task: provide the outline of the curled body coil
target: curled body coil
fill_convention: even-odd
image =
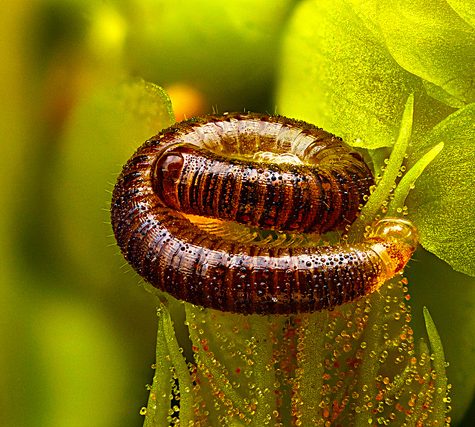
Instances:
[[[139,274],[154,286],[184,301],[224,311],[262,314],[308,312],[330,308],[356,299],[374,290],[405,267],[417,244],[416,234],[410,222],[398,219],[381,220],[367,239],[353,245],[314,246],[299,243],[277,246],[256,244],[211,233],[192,218],[196,215],[240,223],[244,227],[294,233],[320,233],[343,229],[354,221],[374,180],[370,171],[359,154],[353,151],[338,138],[312,125],[279,116],[234,113],[220,116],[210,116],[179,123],[151,138],[136,152],[124,167],[113,192],[111,215],[115,236],[124,256]]]

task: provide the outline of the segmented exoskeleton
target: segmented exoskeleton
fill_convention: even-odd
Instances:
[[[412,255],[417,243],[416,234],[411,224],[405,220],[387,219],[375,225],[370,236],[363,241],[354,245],[273,247],[226,239],[211,234],[194,224],[189,215],[200,215],[227,221],[235,221],[250,227],[292,232],[319,233],[343,229],[354,221],[374,181],[371,172],[360,156],[338,138],[312,125],[279,116],[237,113],[194,119],[177,124],[163,131],[145,143],[125,165],[113,192],[112,209],[112,223],[117,241],[125,257],[138,273],[154,286],[182,300],[213,309],[243,313],[290,313],[316,311],[352,301],[378,288],[382,283],[402,270]]]

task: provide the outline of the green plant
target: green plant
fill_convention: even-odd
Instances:
[[[430,347],[424,339],[415,344],[411,326],[411,308],[404,302],[407,295],[407,279],[394,278],[373,295],[331,311],[294,315],[247,316],[208,310],[179,302],[149,286],[145,286],[159,300],[156,371],[147,409],[143,408],[146,426],[158,426],[178,423],[186,425],[350,425],[384,424],[391,423],[415,425],[440,425],[451,422],[446,414],[448,400],[445,361],[441,343],[428,311],[424,310]],[[362,239],[364,232],[381,212],[389,210],[402,214],[404,202],[410,187],[440,149],[440,144],[411,168],[394,191],[395,181],[400,173],[411,133],[414,97],[410,96],[403,116],[400,134],[387,163],[383,176],[369,198],[359,217],[349,230],[349,239]]]
[[[126,273],[110,234],[107,194],[127,157],[148,137],[174,121],[169,102],[160,91],[139,82],[117,89],[119,76],[138,75],[164,86],[183,82],[201,91],[208,109],[277,112],[314,123],[336,133],[365,152],[380,180],[384,168],[396,172],[397,188],[384,203],[378,215],[408,215],[420,230],[422,244],[406,271],[409,283],[389,283],[380,294],[333,312],[312,314],[286,323],[283,319],[258,319],[251,334],[249,319],[203,312],[160,297],[159,342],[171,337],[159,354],[172,353],[160,361],[180,363],[176,348],[184,348],[185,363],[201,361],[203,368],[239,351],[238,358],[226,362],[232,368],[209,373],[243,390],[233,407],[206,378],[203,401],[213,408],[211,417],[221,417],[224,409],[242,407],[259,422],[273,405],[265,386],[272,377],[264,356],[270,354],[279,364],[276,381],[283,384],[283,424],[294,414],[303,421],[340,411],[346,382],[357,388],[393,386],[397,373],[412,380],[404,389],[407,393],[435,369],[438,381],[442,380],[442,355],[430,322],[425,322],[423,305],[429,308],[445,346],[452,410],[449,415],[457,425],[472,398],[475,382],[473,367],[474,246],[473,105],[474,19],[471,3],[463,0],[411,1],[244,0],[239,2],[127,0],[103,2],[46,0],[32,4],[20,0],[6,10],[4,29],[6,100],[1,123],[8,138],[3,194],[9,202],[3,211],[4,299],[4,364],[6,424],[65,425],[107,425],[142,423],[135,408],[145,400],[146,365],[151,358],[154,300],[135,286],[138,279]],[[387,164],[398,136],[406,100],[414,94],[413,131],[401,166]],[[412,352],[418,362],[407,371],[397,364],[366,357],[380,338],[395,351]],[[431,419],[442,419],[444,392],[437,392],[433,394],[439,404]],[[329,397],[335,390],[338,404],[324,400],[321,407],[299,404]],[[366,374],[351,379],[347,358]],[[360,392],[351,402],[362,408],[368,402]],[[367,224],[356,223],[352,233],[356,239]],[[24,411],[26,383],[33,399]],[[107,389],[107,406],[96,405],[105,396],[99,382]],[[315,359],[317,347],[333,354]],[[185,373],[183,362],[171,376]],[[426,381],[421,396],[432,393]],[[258,360],[245,356],[259,349]],[[186,420],[189,400],[181,406]],[[295,386],[299,392],[292,401],[290,390]],[[369,414],[366,409],[357,416],[362,420]],[[407,330],[398,337],[394,330]],[[199,357],[193,357],[195,342]],[[428,362],[428,353],[438,357]],[[202,340],[216,336],[210,344]],[[161,405],[168,408],[168,396]]]

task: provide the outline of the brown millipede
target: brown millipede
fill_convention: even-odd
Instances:
[[[352,301],[374,290],[405,267],[417,244],[416,232],[409,222],[401,219],[385,219],[375,225],[370,236],[360,243],[325,246],[292,245],[285,247],[249,244],[239,240],[223,239],[199,227],[191,218],[196,215],[237,222],[249,227],[308,233],[342,229],[354,220],[373,181],[372,174],[358,153],[354,152],[338,138],[312,125],[280,116],[232,113],[219,116],[208,116],[179,123],[163,131],[146,142],[125,165],[113,192],[112,205],[112,224],[117,241],[125,257],[138,273],[154,286],[182,300],[218,310],[245,313],[290,313],[316,311]]]

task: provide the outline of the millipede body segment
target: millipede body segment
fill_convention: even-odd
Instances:
[[[112,223],[117,241],[126,259],[148,282],[182,300],[213,309],[250,314],[289,313],[316,311],[352,301],[376,289],[385,281],[403,269],[418,244],[416,234],[410,222],[396,219],[380,221],[373,229],[372,235],[362,242],[353,245],[317,246],[294,245],[278,247],[245,243],[245,239],[224,239],[205,230],[191,220],[194,215],[208,217],[212,220],[240,223],[251,229],[298,233],[324,233],[331,230],[341,230],[354,221],[374,180],[370,171],[359,154],[353,151],[338,138],[312,125],[278,116],[235,113],[189,120],[173,126],[147,141],[125,165],[113,192],[112,209]]]

